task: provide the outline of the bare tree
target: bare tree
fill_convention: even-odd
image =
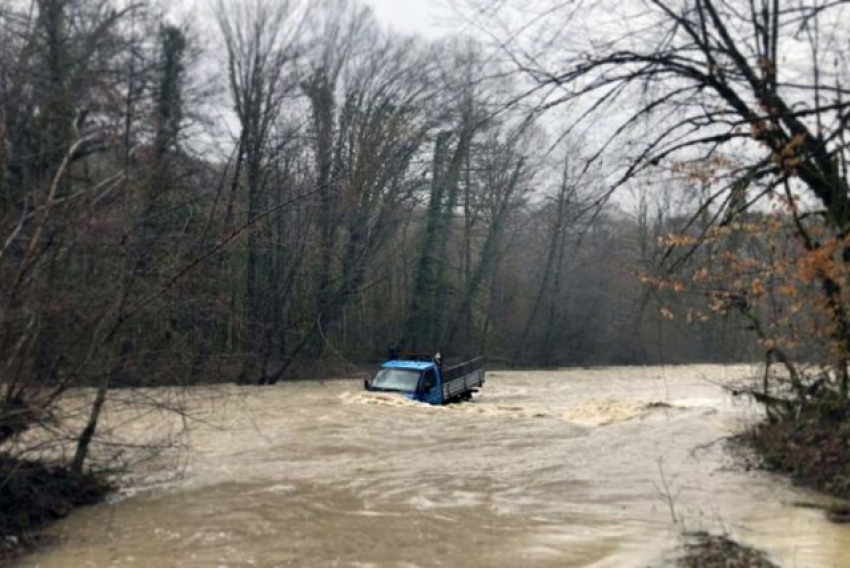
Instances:
[[[561,286],[562,274],[571,218],[576,216],[577,198],[579,180],[573,178],[574,169],[570,169],[571,161],[569,157],[564,160],[561,179],[554,196],[550,197],[553,209],[549,239],[538,291],[511,358],[511,363],[515,366],[523,355],[531,329],[537,320],[541,308],[546,300],[548,313],[545,337],[543,343],[543,353],[550,353],[556,320],[561,318],[558,296]]]
[[[483,214],[486,221],[486,231],[478,258],[460,295],[458,306],[448,321],[444,344],[450,345],[455,341],[462,322],[473,318],[472,306],[482,287],[496,272],[502,253],[505,226],[512,211],[518,207],[527,191],[530,178],[526,163],[528,158],[523,154],[524,145],[520,139],[527,134],[522,130],[508,134],[505,140],[499,140],[495,132],[485,144],[481,155],[482,187],[486,189],[482,196]]]
[[[301,44],[305,16],[302,5],[288,1],[255,0],[247,3],[220,3],[218,11],[219,24],[227,50],[229,84],[235,112],[240,124],[232,183],[232,192],[228,213],[230,217],[237,191],[244,190],[246,194],[245,216],[249,219],[255,217],[263,208],[266,199],[269,179],[277,156],[276,149],[272,147],[273,135],[285,102],[296,86],[295,65]],[[241,382],[250,381],[256,365],[253,349],[263,335],[264,290],[261,284],[261,271],[266,264],[259,249],[260,232],[250,231],[247,245],[245,276],[245,330],[242,338],[244,362],[240,377]]]

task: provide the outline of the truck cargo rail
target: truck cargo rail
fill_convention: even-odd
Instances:
[[[451,400],[463,397],[464,398],[471,397],[471,393],[484,384],[484,358],[480,357],[441,371],[444,379],[443,386],[443,396],[444,400]]]

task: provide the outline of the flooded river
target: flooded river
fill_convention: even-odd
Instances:
[[[556,566],[633,567],[666,566],[673,560],[683,529],[721,531],[765,550],[784,567],[850,567],[850,527],[829,524],[819,509],[797,505],[821,499],[766,473],[746,471],[735,465],[719,440],[755,417],[758,409],[743,400],[732,400],[719,385],[754,371],[746,367],[690,366],[490,373],[483,391],[473,402],[438,408],[399,400],[393,396],[363,393],[357,381],[287,384],[243,391],[231,386],[224,390],[234,402],[198,400],[193,411],[205,420],[191,425],[190,452],[144,465],[134,483],[106,504],[80,509],[50,529],[54,544],[21,560],[19,566],[62,567],[109,566],[165,567],[330,566],[373,567],[455,566],[482,567]],[[125,427],[136,434],[157,429],[144,418]]]

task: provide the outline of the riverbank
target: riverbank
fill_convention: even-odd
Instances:
[[[758,424],[747,435],[746,440],[760,457],[762,466],[767,470],[787,475],[798,485],[814,489],[842,499],[850,499],[850,423],[845,415],[845,411],[828,413],[813,406],[793,418]]]
[[[6,564],[39,544],[40,540],[37,531],[49,523],[66,516],[75,507],[100,502],[112,488],[106,481],[94,474],[76,474],[62,466],[12,459],[0,456],[0,565]]]

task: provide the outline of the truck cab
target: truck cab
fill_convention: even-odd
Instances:
[[[439,357],[430,360],[396,359],[385,362],[371,380],[364,381],[366,390],[373,392],[397,392],[411,400],[437,405],[463,400],[470,400],[472,396],[484,383],[483,360],[477,359],[443,370]]]

